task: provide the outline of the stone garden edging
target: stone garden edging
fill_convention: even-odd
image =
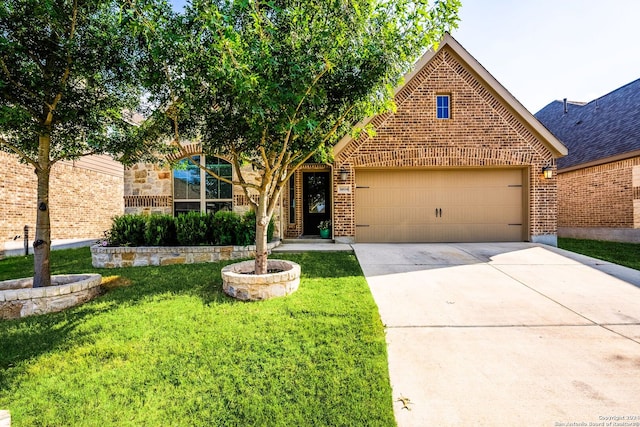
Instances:
[[[34,315],[60,311],[86,302],[97,296],[101,290],[101,274],[70,274],[68,275],[57,275],[51,277],[52,285],[46,287],[32,288],[33,278],[14,279],[0,282],[0,319],[14,319]]]
[[[221,271],[223,283],[223,291],[228,295],[237,299],[245,301],[257,301],[289,295],[297,290],[299,286],[301,273],[301,269],[300,265],[294,262],[286,260],[268,260],[267,265],[269,270],[276,270],[273,272],[260,275],[253,274],[255,265],[255,261],[251,260],[225,266]]]
[[[160,247],[113,247],[94,245],[91,249],[93,267],[102,268],[136,267],[141,266],[159,266],[179,264],[204,263],[255,257],[256,245],[242,246],[182,246]],[[268,243],[267,248],[269,253],[280,244],[280,240]]]

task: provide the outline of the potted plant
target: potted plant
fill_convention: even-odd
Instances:
[[[326,239],[330,237],[330,233],[332,222],[331,224],[331,220],[324,220],[319,223],[318,227],[320,231],[320,234],[321,238],[325,238]]]

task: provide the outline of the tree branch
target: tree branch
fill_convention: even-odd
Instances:
[[[300,100],[297,106],[293,116],[290,120],[290,126],[288,130],[283,143],[283,147],[279,161],[280,163],[282,160],[282,155],[287,151],[293,129],[296,123],[296,118],[306,98],[308,97],[312,90],[322,77],[329,71],[330,67],[329,63],[325,61],[325,65],[323,69],[315,78],[305,92],[303,96]]]
[[[7,77],[7,78],[11,83],[36,100],[40,97],[34,92],[29,89],[19,82],[15,81],[12,77],[10,72],[3,58],[0,58],[0,64],[4,73]],[[38,117],[40,115],[35,113],[34,117]]]
[[[243,177],[241,169],[238,155],[234,152],[232,155],[232,159],[238,175],[241,187],[252,209],[255,211],[257,210],[257,205],[251,197],[249,190],[249,185]],[[259,186],[254,187],[250,187],[259,191]]]
[[[35,119],[39,116],[39,112],[36,111],[27,106],[21,105],[19,104],[21,104],[15,97],[8,93],[3,94],[4,97],[15,105],[19,105],[28,112],[30,116],[34,119]],[[32,95],[35,96],[35,94]]]
[[[36,168],[40,168],[37,162],[35,161],[24,152],[21,150],[16,146],[10,143],[5,139],[2,137],[0,137],[0,145],[4,145],[16,154],[22,159]]]
[[[67,51],[66,59],[67,65],[60,81],[60,92],[55,97],[51,104],[45,103],[49,110],[44,125],[48,126],[53,122],[53,113],[62,97],[62,90],[66,85],[71,72],[71,66],[73,62],[70,51]],[[74,0],[72,17],[71,22],[71,27],[69,33],[69,41],[73,40],[75,36],[78,10],[78,0]]]

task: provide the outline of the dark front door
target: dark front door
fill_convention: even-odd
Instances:
[[[322,221],[331,219],[330,204],[330,176],[329,172],[309,172],[303,174],[303,235],[319,235],[318,224]]]

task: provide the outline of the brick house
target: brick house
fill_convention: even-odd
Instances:
[[[397,112],[366,119],[376,130],[375,137],[363,133],[358,139],[344,138],[334,148],[334,164],[307,164],[296,171],[282,195],[276,216],[277,236],[289,238],[318,234],[318,223],[323,220],[333,220],[333,238],[339,242],[425,242],[530,241],[557,244],[557,178],[544,179],[543,168],[555,169],[556,159],[567,153],[567,149],[506,90],[450,35],[446,35],[437,49],[426,52],[395,94]],[[198,169],[187,164],[174,170],[154,165],[139,164],[125,171],[125,208],[126,212],[177,213],[191,210],[214,211],[220,209],[247,210],[247,202],[241,189],[207,177]],[[227,160],[199,155],[199,161],[216,168],[228,177],[235,174]],[[199,154],[198,144],[187,146],[190,153]]]
[[[595,100],[585,103],[554,101],[536,113],[536,117],[569,148],[569,155],[558,160],[558,180],[559,204],[558,223],[560,236],[603,240],[640,242],[640,78]]]
[[[90,156],[74,161],[60,161],[53,166],[50,181],[51,236],[55,239],[100,238],[105,230],[109,229],[112,217],[123,213],[124,168],[121,164],[106,156]],[[30,242],[35,234],[37,195],[37,181],[33,166],[20,163],[17,156],[0,151],[0,169],[4,171],[0,184],[0,259],[4,254],[5,246],[17,236],[22,236],[25,225],[30,228]]]

